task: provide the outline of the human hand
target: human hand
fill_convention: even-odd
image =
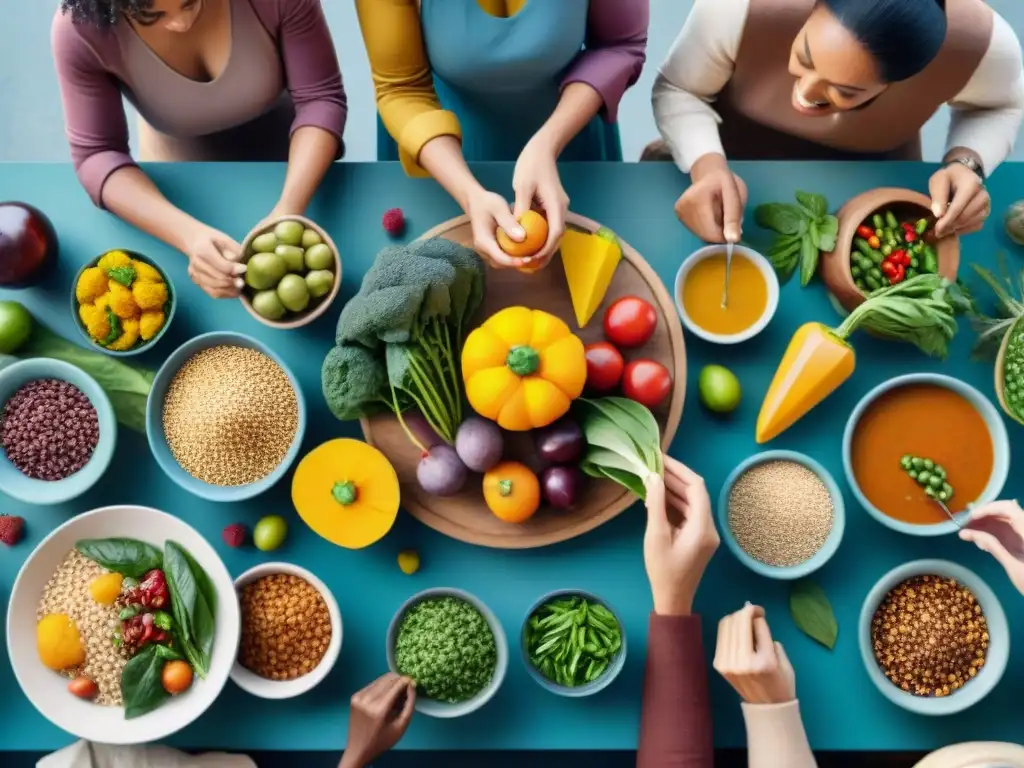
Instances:
[[[680,196],[675,205],[676,215],[687,228],[705,242],[716,243],[728,242],[735,243],[741,239],[743,213],[747,202],[748,194],[746,185],[741,178],[731,172],[724,157],[716,153],[709,153],[698,159],[691,168],[691,186]]]
[[[710,499],[702,478],[684,465],[666,455],[664,459],[665,471],[664,480],[655,473],[645,482],[648,517],[644,541],[644,556],[646,569],[651,586],[655,612],[661,615],[689,615],[694,597],[705,569],[721,542],[712,517]]]
[[[523,260],[507,255],[499,246],[496,239],[497,228],[501,227],[513,240],[520,241],[525,237],[525,232],[515,219],[506,200],[499,195],[478,187],[467,195],[464,209],[470,218],[474,248],[485,261],[495,268],[519,267]]]
[[[944,237],[951,234],[970,234],[981,229],[991,211],[991,199],[983,182],[976,173],[962,163],[954,162],[941,168],[932,175],[929,184],[929,189],[932,200],[932,211],[937,220],[934,230],[936,237]]]
[[[351,703],[348,740],[339,768],[362,768],[395,745],[405,733],[412,717],[416,698],[415,685],[411,679],[389,672],[352,696]]]
[[[516,164],[513,177],[513,186],[516,196],[513,214],[517,219],[536,203],[543,210],[548,226],[548,236],[540,251],[521,262],[532,271],[542,268],[547,265],[557,248],[565,229],[565,222],[569,204],[569,199],[561,183],[557,167],[557,153],[551,144],[536,136],[523,148]]]
[[[974,544],[981,550],[989,553],[1002,565],[1014,586],[1024,595],[1024,512],[1016,500],[1004,500],[990,503],[971,510],[969,522],[959,533],[961,539]]]
[[[239,295],[244,285],[241,275],[245,273],[246,267],[239,262],[241,255],[241,246],[230,237],[210,227],[200,224],[188,237],[185,253],[189,260],[188,274],[193,281],[209,295],[215,298],[233,298]]]
[[[716,651],[713,667],[723,676],[747,704],[777,704],[793,701],[796,697],[794,670],[781,643],[774,642],[762,608],[747,603],[743,609],[722,619],[719,624]]]

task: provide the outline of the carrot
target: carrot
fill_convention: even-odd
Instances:
[[[755,433],[756,443],[764,443],[779,435],[826,398],[851,376],[855,367],[855,353],[847,338],[858,328],[864,327],[880,335],[913,343],[930,356],[945,357],[949,343],[958,328],[953,315],[964,309],[962,294],[958,294],[955,286],[937,275],[923,274],[874,293],[851,313],[839,327],[831,329],[820,323],[807,323],[796,330],[778,367],[761,407]]]

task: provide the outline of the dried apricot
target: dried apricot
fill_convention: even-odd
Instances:
[[[50,614],[41,619],[37,626],[37,649],[41,662],[48,668],[54,671],[60,671],[80,666],[85,660],[85,650],[77,625],[72,618],[64,614]]]
[[[161,676],[163,688],[172,695],[183,692],[191,686],[193,678],[192,668],[187,662],[179,660],[173,660],[164,665]]]
[[[91,581],[89,587],[91,597],[97,604],[108,606],[113,604],[117,599],[121,592],[123,580],[123,576],[118,573],[109,573],[98,576]]]

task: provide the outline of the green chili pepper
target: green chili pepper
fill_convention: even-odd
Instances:
[[[884,214],[885,218],[886,225],[891,229],[895,231],[899,229],[899,223],[894,215],[891,210],[886,210]]]
[[[928,220],[925,218],[921,218],[916,222],[915,226],[915,230],[916,234],[921,235],[928,229]]]

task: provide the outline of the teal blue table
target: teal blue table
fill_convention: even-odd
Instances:
[[[26,517],[29,539],[15,549],[0,548],[0,607],[4,607],[19,566],[42,537],[75,513],[116,502],[160,507],[188,521],[215,543],[233,575],[269,557],[291,560],[315,571],[333,590],[344,617],[344,642],[337,668],[316,690],[294,701],[270,702],[251,697],[230,684],[206,716],[171,740],[174,745],[197,748],[331,750],[345,744],[349,695],[385,670],[384,632],[394,611],[411,592],[440,585],[470,589],[492,607],[514,639],[526,609],[539,594],[556,588],[581,587],[602,595],[618,608],[628,631],[630,651],[623,675],[601,695],[577,701],[551,696],[529,679],[514,648],[507,679],[494,702],[462,721],[415,719],[401,749],[632,749],[636,745],[649,598],[642,560],[643,513],[637,507],[590,534],[560,545],[529,551],[491,551],[449,540],[404,515],[386,539],[365,551],[344,551],[321,540],[299,521],[290,504],[287,478],[268,494],[246,503],[220,505],[187,497],[154,465],[143,437],[121,430],[114,463],[99,486],[73,503],[43,509],[0,498],[0,511]],[[944,720],[915,717],[889,704],[868,682],[858,654],[854,628],[864,595],[883,573],[903,561],[925,557],[948,557],[978,571],[1000,595],[1018,641],[1024,628],[1024,601],[988,557],[955,539],[913,539],[892,532],[867,517],[847,492],[848,522],[845,540],[834,560],[817,576],[837,608],[839,641],[831,654],[800,634],[788,616],[785,585],[755,577],[722,548],[706,574],[695,606],[705,618],[705,643],[710,661],[718,618],[752,600],[765,606],[776,637],[786,645],[796,668],[800,698],[812,745],[823,750],[923,750],[968,739],[1020,740],[1023,718],[1024,653],[1017,651],[1000,687],[974,710]],[[70,338],[77,338],[67,301],[74,273],[85,260],[111,247],[133,248],[154,256],[167,266],[182,301],[172,327],[156,352],[141,359],[152,366],[188,337],[215,329],[237,330],[263,339],[282,355],[303,383],[311,411],[304,450],[332,437],[357,435],[356,426],[335,421],[321,400],[319,378],[320,363],[331,342],[338,309],[353,292],[376,252],[389,241],[379,224],[383,210],[399,205],[409,218],[409,237],[459,213],[433,181],[407,179],[396,164],[340,164],[332,170],[308,214],[333,233],[344,261],[344,287],[334,312],[301,332],[278,332],[255,322],[236,301],[210,301],[188,280],[184,258],[91,206],[67,165],[0,165],[0,199],[22,199],[50,213],[63,245],[59,268],[43,287],[0,295],[17,298]],[[714,498],[728,471],[756,449],[752,429],[761,398],[792,331],[807,319],[835,319],[823,289],[786,285],[775,321],[757,340],[735,348],[715,347],[687,338],[690,372],[714,361],[735,369],[746,390],[741,408],[729,420],[714,419],[698,406],[693,374],[689,377],[685,414],[671,452],[703,474]],[[685,180],[670,164],[566,166],[562,176],[574,210],[608,225],[641,252],[670,286],[680,260],[699,245],[671,213]],[[858,372],[836,394],[772,445],[808,452],[842,480],[841,433],[847,414],[865,391],[892,375],[935,369],[961,377],[992,397],[992,366],[968,362],[972,333],[964,326],[949,362],[934,362],[905,347],[858,337]],[[158,186],[187,210],[239,239],[273,206],[284,168],[272,165],[150,167]],[[788,200],[796,188],[825,192],[834,208],[859,191],[881,185],[927,186],[928,166],[895,164],[750,164],[739,166],[754,202]],[[19,690],[8,663],[0,666],[0,750],[44,750],[64,745],[70,739],[39,716]],[[286,547],[270,556],[251,550],[228,550],[219,539],[226,523],[255,520],[267,513],[284,514],[292,523]],[[737,696],[712,673],[716,746],[743,746],[744,732]],[[991,264],[998,249],[1012,250],[997,220],[964,243],[965,261]],[[1024,166],[1007,165],[991,181],[994,210],[1001,212],[1024,184]],[[510,196],[511,164],[485,164],[474,168],[484,185]],[[423,569],[413,577],[402,575],[394,562],[398,551],[412,546],[422,554]],[[1024,496],[1024,480],[1013,471],[1006,494]],[[1010,424],[1014,452],[1024,450],[1024,430]],[[757,244],[757,228],[748,220],[747,235]],[[1020,251],[1010,254],[1010,264],[1021,267]]]

